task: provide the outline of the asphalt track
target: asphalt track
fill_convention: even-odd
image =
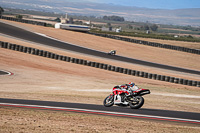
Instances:
[[[0,98],[0,106],[9,106],[9,104],[6,104],[6,103],[19,104],[14,106],[16,107],[24,107],[23,105],[33,105],[34,106],[28,106],[28,108],[48,109],[48,107],[51,107],[51,109],[55,110],[72,111],[86,113],[91,113],[92,111],[89,110],[93,110],[99,113],[95,113],[93,112],[93,114],[101,114],[105,115],[107,113],[100,113],[102,111],[107,112],[105,111],[116,113],[114,114],[119,114],[115,116],[121,116],[126,117],[126,115],[119,115],[120,113],[127,114],[125,113],[132,114],[136,114],[137,118],[143,118],[148,119],[148,117],[145,117],[146,116],[151,116],[153,117],[149,117],[151,119],[165,120],[171,121],[182,122],[193,123],[200,124],[200,113],[187,112],[173,111],[166,110],[150,109],[140,108],[142,109],[131,109],[128,107],[115,107],[117,106],[109,107],[105,107],[102,105],[87,104],[75,103],[58,102],[46,101],[31,100],[15,99],[10,99]],[[168,118],[177,118],[175,119],[166,119]],[[83,109],[86,111],[81,111],[81,109]],[[74,107],[77,110],[73,110]],[[58,108],[56,110],[56,107],[60,107]],[[155,116],[159,116],[159,118],[157,117]],[[20,105],[21,104],[22,104],[22,106]],[[142,117],[137,117],[140,116]]]
[[[155,63],[151,62],[144,61],[131,58],[119,56],[118,55],[114,56],[111,56],[104,52],[94,50],[67,43],[52,39],[36,34],[25,30],[20,28],[16,27],[3,23],[0,22],[0,31],[1,33],[16,37],[22,39],[50,46],[68,50],[77,52],[91,55],[116,60],[130,63],[142,65],[147,66],[164,69],[187,73],[200,75],[200,71],[177,67],[160,64]]]
[[[143,65],[160,68],[165,69],[174,70],[176,71],[189,73],[196,74],[200,74],[200,72],[198,71],[181,68],[170,66],[159,64],[144,61],[118,56],[110,56],[103,52],[93,50],[73,45],[58,41],[41,36],[25,30],[3,23],[0,23],[0,32],[4,34],[5,34],[19,38],[30,41],[55,47],[69,50],[92,55],[122,61]],[[195,120],[199,122],[188,122],[191,123],[195,123],[200,124],[200,113],[187,112],[173,111],[166,110],[148,109],[143,108],[136,110],[131,109],[126,107],[105,107],[102,105],[83,104],[77,103],[68,103],[60,102],[42,101],[32,100],[14,99],[10,99],[0,98],[0,106],[6,106],[1,104],[2,103],[25,104],[30,105],[47,106],[54,107],[62,107],[73,108],[84,109],[102,111],[119,112],[134,114],[147,115],[151,115],[155,116],[175,118],[186,119]],[[179,120],[170,120],[173,121],[181,121]],[[124,116],[120,114],[116,116]],[[160,120],[164,120],[164,118],[160,118]],[[139,117],[142,118],[146,118],[143,116]],[[0,73],[4,73],[5,72],[0,72]],[[45,108],[40,108],[43,109]]]

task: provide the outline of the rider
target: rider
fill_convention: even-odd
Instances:
[[[108,53],[115,55],[116,54],[116,50],[112,50]]]
[[[117,89],[116,88],[126,91],[127,91],[130,95],[131,91],[135,91],[139,89],[135,84],[136,83],[130,82],[128,83],[130,84],[125,84],[119,85],[113,88]]]
[[[136,83],[130,82],[129,83],[129,89],[133,90],[134,91],[138,90],[139,88],[134,84]]]

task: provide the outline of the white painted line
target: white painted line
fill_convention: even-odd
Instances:
[[[30,108],[47,109],[60,110],[73,111],[77,112],[81,112],[97,114],[112,115],[121,116],[134,117],[143,118],[156,119],[161,120],[174,121],[183,122],[196,123],[200,124],[200,121],[199,120],[185,119],[180,118],[166,117],[150,115],[134,114],[129,113],[115,112],[106,111],[94,110],[85,109],[73,108],[58,107],[46,106],[32,105],[20,104],[4,103],[0,103],[0,105],[5,106],[21,107]]]

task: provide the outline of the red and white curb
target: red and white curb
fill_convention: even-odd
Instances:
[[[18,107],[25,108],[43,109],[49,110],[66,111],[74,112],[85,113],[97,114],[113,116],[129,117],[132,118],[140,118],[151,119],[158,120],[169,121],[180,122],[191,123],[200,124],[200,122],[199,120],[185,119],[169,117],[156,116],[150,115],[134,114],[127,113],[115,112],[106,111],[94,110],[84,109],[72,108],[58,107],[46,106],[32,105],[20,104],[4,103],[0,103],[0,106]]]
[[[8,71],[2,70],[0,70],[1,71],[6,73],[8,74],[5,74],[10,76],[15,74],[13,73]]]

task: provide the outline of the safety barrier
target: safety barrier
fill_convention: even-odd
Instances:
[[[0,19],[3,19],[13,21],[25,23],[36,25],[45,26],[50,25],[44,22],[41,22],[29,20],[22,19],[10,17],[2,16],[0,16]]]
[[[198,49],[194,49],[183,47],[171,45],[158,43],[145,41],[141,40],[134,39],[123,37],[113,35],[97,33],[87,32],[90,34],[103,37],[110,38],[114,39],[119,40],[135,43],[144,45],[156,47],[168,49],[184,52],[196,54],[199,54],[200,56],[200,50]],[[52,24],[48,24],[44,22],[41,22],[29,20],[20,19],[11,17],[1,16],[0,15],[0,19],[5,19],[7,20],[20,22],[25,23],[37,25],[44,26],[52,26]]]
[[[89,61],[87,60],[70,57],[56,54],[48,51],[40,50],[35,48],[27,47],[15,44],[7,43],[9,42],[4,42],[0,41],[0,48],[3,48],[17,51],[35,55],[53,59],[68,62],[82,65],[87,66],[98,68],[110,71],[121,73],[133,76],[141,77],[149,79],[157,80],[167,82],[178,84],[186,85],[191,86],[200,87],[200,81],[196,81],[185,79],[174,77],[163,75],[149,73],[141,71],[134,70],[111,65],[102,63]]]
[[[119,40],[130,42],[144,45],[156,47],[168,49],[179,51],[185,52],[189,53],[198,54],[200,55],[200,50],[198,49],[194,49],[183,47],[171,45],[158,43],[145,41],[141,40],[134,39],[123,37],[112,35],[107,34],[95,33],[89,32],[89,34],[90,34],[103,37],[114,39]]]

